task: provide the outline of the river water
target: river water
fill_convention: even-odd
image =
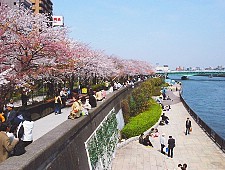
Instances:
[[[181,80],[180,77],[176,76],[170,76],[170,79],[176,80],[182,82],[183,94],[182,94],[184,99],[187,103],[198,116],[210,127],[218,134],[225,139],[225,77],[215,77],[211,78],[204,76],[193,76],[189,77],[189,80]]]

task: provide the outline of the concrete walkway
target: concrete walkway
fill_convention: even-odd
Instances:
[[[33,135],[33,139],[34,141],[38,139],[49,132],[53,129],[57,127],[59,125],[67,120],[68,120],[68,115],[70,114],[71,108],[72,107],[66,107],[61,109],[62,113],[60,114],[55,115],[55,113],[52,113],[42,118],[35,121],[34,124]],[[103,99],[103,101],[99,101],[97,102],[97,106],[101,105],[104,101]],[[112,94],[109,94],[105,97],[108,97]],[[73,120],[71,121],[77,121],[77,119]]]
[[[34,141],[38,139],[55,128],[62,123],[68,119],[68,116],[71,110],[71,107],[66,107],[61,110],[62,112],[62,114],[59,114],[55,115],[55,113],[52,113],[42,118],[35,121],[34,124],[33,135],[33,139]],[[75,119],[74,121],[76,121]]]
[[[158,127],[160,134],[165,133],[166,135],[166,142],[170,134],[175,138],[176,142],[176,146],[174,149],[174,157],[170,158],[166,155],[161,154],[160,149],[160,144],[159,137],[155,138],[152,140],[154,148],[147,147],[138,143],[138,139],[129,143],[123,147],[117,150],[112,165],[112,170],[170,170],[179,169],[177,165],[181,162],[181,164],[186,163],[189,170],[225,170],[225,155],[214,143],[195,122],[186,110],[183,105],[179,100],[179,93],[175,91],[174,92],[168,91],[166,95],[169,95],[173,101],[164,101],[165,104],[171,104],[171,110],[163,112],[169,117],[170,121],[169,125],[159,126]],[[193,130],[190,135],[185,135],[185,122],[188,116],[192,122],[192,126]]]

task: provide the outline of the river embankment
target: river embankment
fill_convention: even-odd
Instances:
[[[170,96],[171,100],[167,100],[163,101],[164,106],[168,104],[172,107],[169,111],[163,111],[169,118],[169,124],[162,126],[157,126],[160,134],[165,133],[166,135],[166,140],[168,140],[168,136],[173,136],[176,141],[176,145],[174,149],[174,157],[170,158],[166,155],[161,154],[160,149],[160,144],[159,137],[151,139],[154,147],[155,148],[149,148],[142,145],[138,143],[138,140],[131,141],[116,151],[115,159],[113,160],[112,169],[114,170],[121,169],[125,170],[132,169],[172,169],[170,170],[176,169],[178,164],[181,163],[181,164],[185,163],[188,165],[188,169],[202,170],[225,169],[225,155],[218,147],[208,136],[204,131],[195,121],[190,115],[184,106],[180,99],[179,91],[173,90],[167,90],[166,94]],[[193,132],[189,135],[185,135],[185,122],[188,116],[192,122]]]
[[[189,106],[198,116],[202,120],[212,129],[218,134],[225,139],[225,132],[224,128],[225,124],[225,102],[224,104],[225,98],[225,90],[224,92],[225,78],[223,77],[212,77],[212,78],[200,76],[192,76],[187,80],[181,80],[177,77],[173,76],[175,77],[171,77],[171,78],[181,82],[182,84],[182,96],[185,101]]]

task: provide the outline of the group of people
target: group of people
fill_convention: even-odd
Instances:
[[[107,90],[110,94],[111,93],[115,90],[117,90],[124,86],[124,87],[129,86],[134,87],[134,82],[132,81],[127,81],[123,84],[122,84],[119,82],[113,81],[115,82],[111,82],[111,87],[109,81],[105,81],[105,87],[103,88],[99,88],[95,91],[94,92],[92,88],[87,88],[87,95],[83,94],[85,95],[85,99],[79,91],[75,92],[67,90],[65,89],[67,88],[63,88],[60,90],[58,90],[56,91],[54,100],[55,106],[54,111],[56,115],[59,114],[61,114],[61,108],[65,106],[66,106],[66,101],[67,99],[71,99],[73,103],[72,105],[72,109],[71,113],[74,112],[76,112],[76,117],[80,116],[77,110],[79,110],[80,114],[84,108],[85,111],[83,112],[87,113],[87,111],[91,108],[89,107],[93,108],[97,106],[97,101],[103,101],[106,97]],[[80,109],[77,108],[81,107],[80,108]]]
[[[171,136],[169,136],[168,143],[167,142],[168,146],[168,157],[171,157],[172,159],[173,155],[173,149],[175,146],[175,139]],[[161,137],[160,135],[161,152],[161,153],[165,154],[165,150],[164,149],[166,145],[165,133],[162,133]],[[191,123],[191,122],[189,118],[187,118],[186,123],[185,122],[186,128],[185,135],[190,134],[191,128],[192,130]],[[163,112],[162,118],[162,120],[164,116],[165,118],[165,114]]]
[[[169,135],[167,140],[166,137],[165,132],[158,136],[160,136],[160,149],[161,153],[165,155],[167,154],[169,158],[170,156],[172,159],[174,155],[173,152],[176,145],[176,142],[172,135]],[[186,127],[185,134],[185,135],[189,135],[192,130],[191,120],[188,118],[187,117],[185,124],[185,129]],[[169,122],[169,118],[164,112],[161,116],[161,121],[160,119],[159,125],[163,125],[167,124],[168,126]],[[150,140],[146,139],[149,135],[145,135],[147,136],[145,138],[143,132],[139,137],[139,143],[146,145],[150,143],[151,146],[152,144],[151,142],[147,142]],[[170,105],[166,105],[166,106],[163,105],[161,100],[159,99],[155,100],[162,106],[162,110],[165,112],[165,111],[169,111],[171,109]],[[178,166],[181,170],[185,170],[187,169],[187,165],[185,162],[182,166],[182,164],[178,164]],[[166,93],[164,90],[164,100],[171,100],[170,98],[166,98]],[[154,128],[151,129],[151,130],[152,131]]]
[[[85,96],[81,97],[81,99],[79,99],[79,96],[75,96],[77,97],[74,97],[74,101],[71,107],[71,111],[68,117],[69,119],[73,119],[78,118],[81,116],[83,116],[88,115],[89,111],[92,107],[88,101]]]
[[[139,137],[139,143],[145,145],[145,146],[149,146],[153,147],[151,140],[151,135],[147,134],[144,138],[144,134],[142,133]]]
[[[173,157],[173,150],[175,146],[175,139],[170,135],[167,141],[166,142],[165,133],[162,133],[160,137],[161,153],[165,155],[167,151],[168,153],[168,157],[174,158]],[[139,143],[144,144],[146,146],[153,146],[150,139],[152,138],[150,137],[158,137],[159,135],[158,129],[156,129],[152,128],[149,134],[144,137],[144,136],[143,132],[139,137]],[[191,134],[190,133],[192,129],[191,125],[191,121],[188,117],[185,124],[186,126],[185,135]],[[167,125],[169,122],[168,123],[169,118],[167,116],[166,117],[164,112],[161,117],[162,117],[162,120],[160,121],[164,121]],[[155,134],[154,132],[155,130]],[[167,144],[167,148],[166,146]]]
[[[173,157],[173,150],[175,146],[175,139],[171,136],[169,136],[169,138],[167,142],[167,143],[166,142],[165,133],[161,133],[163,134],[160,136],[161,152],[162,154],[166,154],[167,150],[168,152],[168,157],[174,158]],[[164,149],[166,146],[166,145],[167,144],[166,152]]]
[[[153,138],[158,137],[159,137],[159,133],[157,128],[155,129],[156,128],[152,128],[149,133],[145,136],[144,136],[143,132],[139,137],[139,143],[145,145],[145,146],[149,146],[153,147],[152,140]]]
[[[21,107],[20,109],[16,110],[15,111],[13,103],[12,101],[5,106],[7,107],[2,107],[0,111],[0,143],[2,144],[0,147],[0,162],[2,162],[8,158],[10,156],[17,156],[22,154],[25,153],[25,147],[32,143],[33,141],[33,133],[34,123],[31,118],[31,114],[27,113],[25,107]]]
[[[164,149],[168,143],[168,148],[167,146],[168,152],[168,157],[174,158],[173,157],[173,150],[175,146],[175,139],[171,136],[169,136],[169,138],[166,144],[165,132],[164,134],[163,132],[161,136],[160,136],[161,152],[161,153],[166,154],[166,151]],[[159,137],[159,134],[158,129],[156,129],[152,128],[150,132],[144,137],[144,136],[143,132],[139,137],[139,143],[145,145],[145,146],[149,146],[153,147],[152,141],[150,140],[155,137]]]
[[[168,124],[167,125],[169,124],[169,120],[168,116],[164,115],[166,114],[164,112],[161,116],[161,120],[159,124],[162,125]]]
[[[186,170],[187,168],[187,164],[185,162],[182,166],[182,164],[178,164],[178,168],[180,168],[182,170]]]
[[[88,115],[91,108],[95,108],[97,105],[97,101],[103,101],[106,97],[106,91],[104,90],[98,90],[95,92],[91,89],[89,89],[88,96],[84,96],[86,95],[80,97],[79,95],[74,96],[73,99],[73,103],[71,107],[71,111],[69,116],[67,117],[70,119],[74,119],[79,117],[82,116]]]

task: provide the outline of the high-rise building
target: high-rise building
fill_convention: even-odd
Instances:
[[[0,0],[0,6],[5,6],[12,7],[17,5],[21,6],[19,5],[22,5],[26,8],[31,8],[32,4],[33,3],[29,0]]]
[[[50,15],[48,16],[52,16],[53,12],[53,2],[52,4],[51,0],[31,0],[32,4],[32,9],[34,12],[35,13],[44,13]]]

